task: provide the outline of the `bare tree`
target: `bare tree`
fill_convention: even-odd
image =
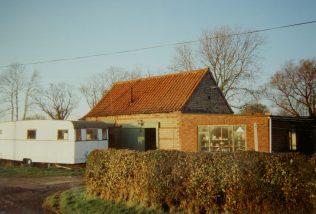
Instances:
[[[308,115],[314,117],[316,116],[316,61],[307,59],[308,60],[301,60],[297,66],[292,62],[286,63],[284,67],[279,71],[274,74],[269,83],[265,87],[264,95],[271,101],[284,113],[290,115],[297,116],[301,116]]]
[[[28,77],[26,70],[24,66],[20,64],[13,64],[6,70],[0,74],[0,92],[5,111],[6,112],[10,111],[11,120],[25,119],[30,107],[33,103],[31,99],[32,95],[36,92],[39,85],[38,81],[39,79],[39,75],[37,71],[34,71],[31,76],[31,78]],[[19,115],[23,115],[22,117]]]
[[[118,81],[129,80],[138,78],[141,76],[139,72],[136,71],[130,72],[118,67],[110,67],[104,72],[92,75],[89,79],[87,79],[85,83],[81,84],[80,88],[80,92],[84,95],[85,99],[90,108],[93,108],[101,98],[107,91],[112,85],[114,83]]]
[[[106,69],[105,73],[108,78],[108,86],[111,87],[113,83],[120,81],[131,80],[136,79],[141,77],[141,73],[137,71],[128,71],[122,68],[113,66],[107,69]]]
[[[28,111],[30,107],[34,105],[35,103],[33,98],[38,95],[39,89],[39,73],[36,71],[35,70],[32,74],[30,79],[29,80],[26,85],[25,92],[24,103],[24,107],[23,120],[26,120]]]
[[[94,107],[99,100],[104,94],[105,93],[107,88],[108,88],[108,80],[107,76],[103,73],[99,73],[93,75],[82,84],[81,85],[79,89],[80,91],[84,96],[87,103],[90,108]]]
[[[248,104],[242,107],[241,111],[239,112],[242,114],[254,114],[259,113],[263,114],[264,113],[269,112],[269,111],[266,105],[265,105],[258,103],[251,103],[249,104]]]
[[[33,115],[29,116],[24,119],[26,120],[47,120],[47,117],[43,115],[36,113]]]
[[[23,79],[25,69],[23,65],[17,64],[11,64],[8,69],[4,71],[1,75],[0,82],[1,80],[1,91],[3,95],[4,99],[4,101],[9,103],[10,107],[9,107],[11,116],[11,120],[18,120],[19,116],[19,95],[23,86]]]
[[[174,54],[172,65],[170,66],[171,70],[178,70],[189,71],[195,69],[195,64],[194,60],[193,51],[188,45],[180,45],[175,48],[176,53],[175,56]]]
[[[50,84],[49,88],[43,91],[42,91],[41,95],[36,98],[36,102],[40,109],[45,113],[52,119],[59,120],[66,120],[71,114],[73,110],[74,110],[78,103],[77,97],[75,95],[71,87],[68,85],[64,83],[61,83],[57,84]]]
[[[199,49],[197,49],[194,58],[192,55],[193,51],[188,47],[176,49],[176,54],[174,59],[176,65],[183,70],[188,70],[188,68],[204,67],[208,66],[223,94],[230,104],[236,103],[236,99],[238,95],[242,95],[244,100],[245,94],[249,95],[249,87],[246,85],[250,82],[253,82],[255,73],[258,69],[257,60],[260,46],[263,44],[263,38],[257,34],[251,33],[244,33],[227,27],[223,27],[213,31],[204,31],[201,36]],[[234,107],[237,107],[239,104]]]

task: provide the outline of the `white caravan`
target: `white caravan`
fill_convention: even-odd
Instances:
[[[108,125],[102,122],[86,121],[73,121],[51,120],[24,120],[26,121],[5,122],[0,124],[0,159],[4,159],[21,161],[27,159],[32,162],[55,163],[73,164],[86,162],[86,157],[92,150],[99,149],[108,149]]]

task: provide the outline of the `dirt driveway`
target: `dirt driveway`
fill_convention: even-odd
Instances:
[[[24,214],[33,213],[47,213],[41,207],[44,199],[49,195],[55,192],[77,186],[83,185],[85,179],[81,176],[72,176],[50,177],[0,177],[0,214],[15,213],[26,213]]]

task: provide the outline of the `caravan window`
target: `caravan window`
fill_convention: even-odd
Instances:
[[[86,131],[86,140],[90,141],[97,140],[98,140],[98,129],[92,128],[88,129]]]
[[[102,140],[107,140],[107,129],[102,129]]]
[[[77,129],[75,130],[76,134],[76,141],[81,141],[82,140],[81,137],[81,129]]]
[[[27,139],[36,139],[36,130],[27,130]]]
[[[68,130],[58,130],[57,137],[58,140],[68,140]]]

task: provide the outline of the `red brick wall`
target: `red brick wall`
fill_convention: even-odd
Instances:
[[[198,151],[198,125],[246,125],[247,134],[246,137],[247,147],[246,145],[247,150],[254,150],[254,123],[258,124],[257,125],[258,141],[258,147],[259,151],[264,152],[269,152],[269,120],[267,116],[238,115],[221,115],[199,114],[181,114],[180,119],[180,125],[179,130],[181,150],[186,151],[194,152]]]

